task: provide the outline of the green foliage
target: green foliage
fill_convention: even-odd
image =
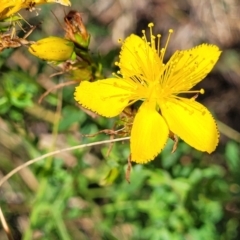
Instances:
[[[120,144],[115,145],[109,157],[104,160],[98,159],[92,162],[88,152],[77,153],[78,159],[81,159],[73,169],[64,170],[63,163],[60,159],[55,159],[50,172],[41,173],[41,185],[31,213],[31,229],[41,229],[44,239],[54,238],[65,239],[89,239],[88,237],[99,239],[174,239],[178,240],[185,239],[226,239],[223,237],[228,235],[228,239],[235,239],[231,237],[236,231],[237,223],[234,219],[230,219],[224,224],[224,212],[223,203],[229,199],[228,186],[226,179],[226,171],[224,167],[213,164],[204,165],[201,159],[207,156],[203,154],[198,158],[194,157],[194,153],[183,153],[188,147],[183,143],[179,143],[178,151],[179,158],[169,167],[155,167],[151,165],[132,165],[130,185],[124,178],[126,169],[122,167],[128,153],[120,150],[127,147]],[[161,158],[156,161],[163,161],[164,156],[168,155],[170,161],[175,158],[175,154],[170,154],[171,143],[169,143]],[[83,223],[76,229],[74,222],[78,220]],[[114,172],[114,181],[105,180]],[[25,235],[25,239],[30,239],[29,230]],[[84,226],[83,221],[87,221],[90,226]],[[219,223],[223,224],[222,228],[217,227]],[[173,170],[178,167],[178,174]],[[73,235],[71,228],[75,229]]]
[[[37,93],[38,89],[36,84],[30,76],[23,72],[13,71],[2,74],[1,78],[0,99],[0,115],[6,115],[6,112],[10,118],[15,121],[18,121],[22,119],[22,109],[33,105],[33,96]]]

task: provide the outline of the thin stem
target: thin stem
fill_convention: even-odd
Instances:
[[[14,240],[10,230],[8,226],[2,211],[1,206],[0,209],[0,219],[4,230],[9,240]]]
[[[91,143],[84,144],[66,148],[58,150],[48,153],[36,158],[32,159],[28,161],[22,165],[17,167],[10,172],[0,180],[0,187],[1,187],[3,183],[7,181],[9,178],[22,169],[30,165],[43,159],[60,153],[72,151],[78,149],[80,149],[93,146],[105,144],[122,141],[128,140],[131,138],[129,137],[125,137],[123,138],[113,139],[107,140]]]
[[[57,85],[49,89],[41,95],[38,101],[39,104],[41,104],[41,103],[46,96],[50,94],[53,90],[56,90],[63,87],[70,85],[76,84],[80,82],[80,81],[73,80],[75,81],[64,82]]]

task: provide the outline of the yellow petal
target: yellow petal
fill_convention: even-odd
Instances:
[[[164,73],[161,78],[161,84],[163,88],[164,88],[166,92],[177,93],[191,89],[195,85],[206,77],[206,76],[212,69],[220,56],[221,52],[217,46],[213,45],[203,44],[188,50],[181,51],[177,51],[171,58],[166,65]]]
[[[41,3],[39,4],[49,2],[50,4],[50,2],[54,3],[58,3],[65,6],[71,6],[71,4],[70,0],[46,0],[48,1],[44,0],[35,0],[36,3]]]
[[[71,6],[71,4],[70,0],[3,0],[1,1],[0,12],[0,19],[3,19],[9,17],[15,13],[19,11],[24,8],[33,8],[37,5],[49,3],[58,3],[65,6]]]
[[[71,6],[71,4],[70,0],[25,0],[25,2],[29,2],[31,3],[32,1],[32,5],[34,3],[38,5],[40,4],[51,3],[58,3],[65,6]]]
[[[147,42],[141,38],[133,34],[132,34],[127,38],[126,38],[122,46],[120,54],[120,58],[119,65],[121,73],[124,77],[140,76],[146,81],[153,81],[159,78],[160,73],[160,69],[162,64],[156,52],[155,47],[151,48]]]
[[[187,143],[198,150],[203,151],[210,153],[214,151],[218,143],[219,139],[219,134],[216,123],[211,114],[204,106],[197,102],[191,99],[185,99],[179,100],[173,99],[173,100],[161,105],[161,110],[162,114],[166,121],[168,125],[170,130],[181,138]]]
[[[22,5],[22,1],[16,1],[16,2],[12,0],[13,1],[3,1],[1,2],[0,11],[0,18],[1,20],[6,18],[12,15],[12,14],[17,12],[18,11],[23,8]]]
[[[124,108],[128,105],[132,91],[133,86],[127,81],[122,80],[124,79],[111,78],[107,79],[101,80],[94,82],[89,82],[85,81],[81,82],[79,86],[76,88],[74,96],[75,96],[75,100],[85,107],[97,113],[106,117],[112,117],[116,116],[122,112]]]
[[[131,133],[131,138],[130,142],[131,154],[132,161],[139,163],[145,163],[154,159],[161,151],[165,145],[168,137],[169,132],[168,127],[165,121],[159,113],[155,110],[155,106],[151,106],[146,101],[140,108],[134,119],[133,125]]]

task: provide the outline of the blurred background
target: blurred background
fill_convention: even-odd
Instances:
[[[211,73],[196,88],[205,88],[205,94],[198,97],[198,101],[204,104],[215,116],[221,133],[219,145],[214,153],[210,155],[196,151],[180,140],[176,153],[171,154],[173,142],[169,140],[165,149],[154,161],[144,165],[133,164],[129,184],[125,178],[129,148],[129,143],[115,143],[109,156],[107,156],[108,144],[65,153],[39,161],[10,178],[0,189],[0,203],[15,240],[22,239],[101,240],[127,239],[146,240],[193,240],[212,239],[231,240],[240,239],[239,222],[240,208],[240,75],[240,0],[185,0],[148,0],[90,0],[86,1],[72,0],[71,9],[55,4],[42,5],[39,11],[30,13],[25,10],[20,11],[29,22],[38,27],[27,39],[34,40],[49,36],[64,36],[63,19],[70,9],[80,12],[91,38],[90,52],[100,62],[106,77],[116,70],[114,63],[118,58],[119,49],[118,38],[123,39],[133,32],[141,35],[141,31],[147,28],[148,22],[155,22],[154,32],[163,34],[163,43],[170,28],[174,30],[167,52],[165,61],[177,50],[187,49],[202,43],[216,44],[223,51],[219,61]],[[73,98],[75,84],[52,92],[39,104],[38,99],[45,91],[70,79],[64,74],[50,78],[50,75],[60,71],[29,54],[26,47],[15,49],[8,49],[1,52],[0,63],[0,179],[16,167],[31,159],[55,150],[84,143],[110,139],[104,134],[99,134],[93,137],[83,137],[82,134],[93,134],[103,129],[112,128],[115,120],[87,114],[78,107]],[[0,227],[0,240],[8,239]]]

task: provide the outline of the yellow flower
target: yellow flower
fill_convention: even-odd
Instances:
[[[137,101],[143,101],[134,119],[130,139],[131,160],[140,163],[145,163],[155,158],[161,151],[165,145],[170,131],[177,135],[187,143],[198,150],[210,153],[215,150],[218,143],[219,135],[216,124],[210,112],[202,105],[195,101],[196,96],[189,99],[179,96],[179,94],[196,93],[204,93],[203,89],[196,91],[190,91],[188,90],[202,80],[211,70],[220,56],[220,51],[217,46],[204,44],[198,46],[188,50],[176,51],[166,64],[163,63],[163,59],[172,30],[171,30],[165,47],[160,49],[160,35],[154,36],[152,32],[153,23],[149,24],[150,30],[150,41],[149,43],[143,30],[143,38],[131,34],[123,43],[120,55],[120,62],[115,64],[119,65],[121,77],[104,79],[94,82],[83,82],[76,88],[75,95],[75,100],[84,106],[106,117],[114,117],[121,113],[125,107],[132,104]]]
[[[71,4],[70,0],[3,0],[1,1],[0,10],[0,20],[7,18],[11,16],[15,13],[25,8],[34,9],[35,6],[38,5],[48,3],[58,3],[62,5],[68,6],[72,5]]]

